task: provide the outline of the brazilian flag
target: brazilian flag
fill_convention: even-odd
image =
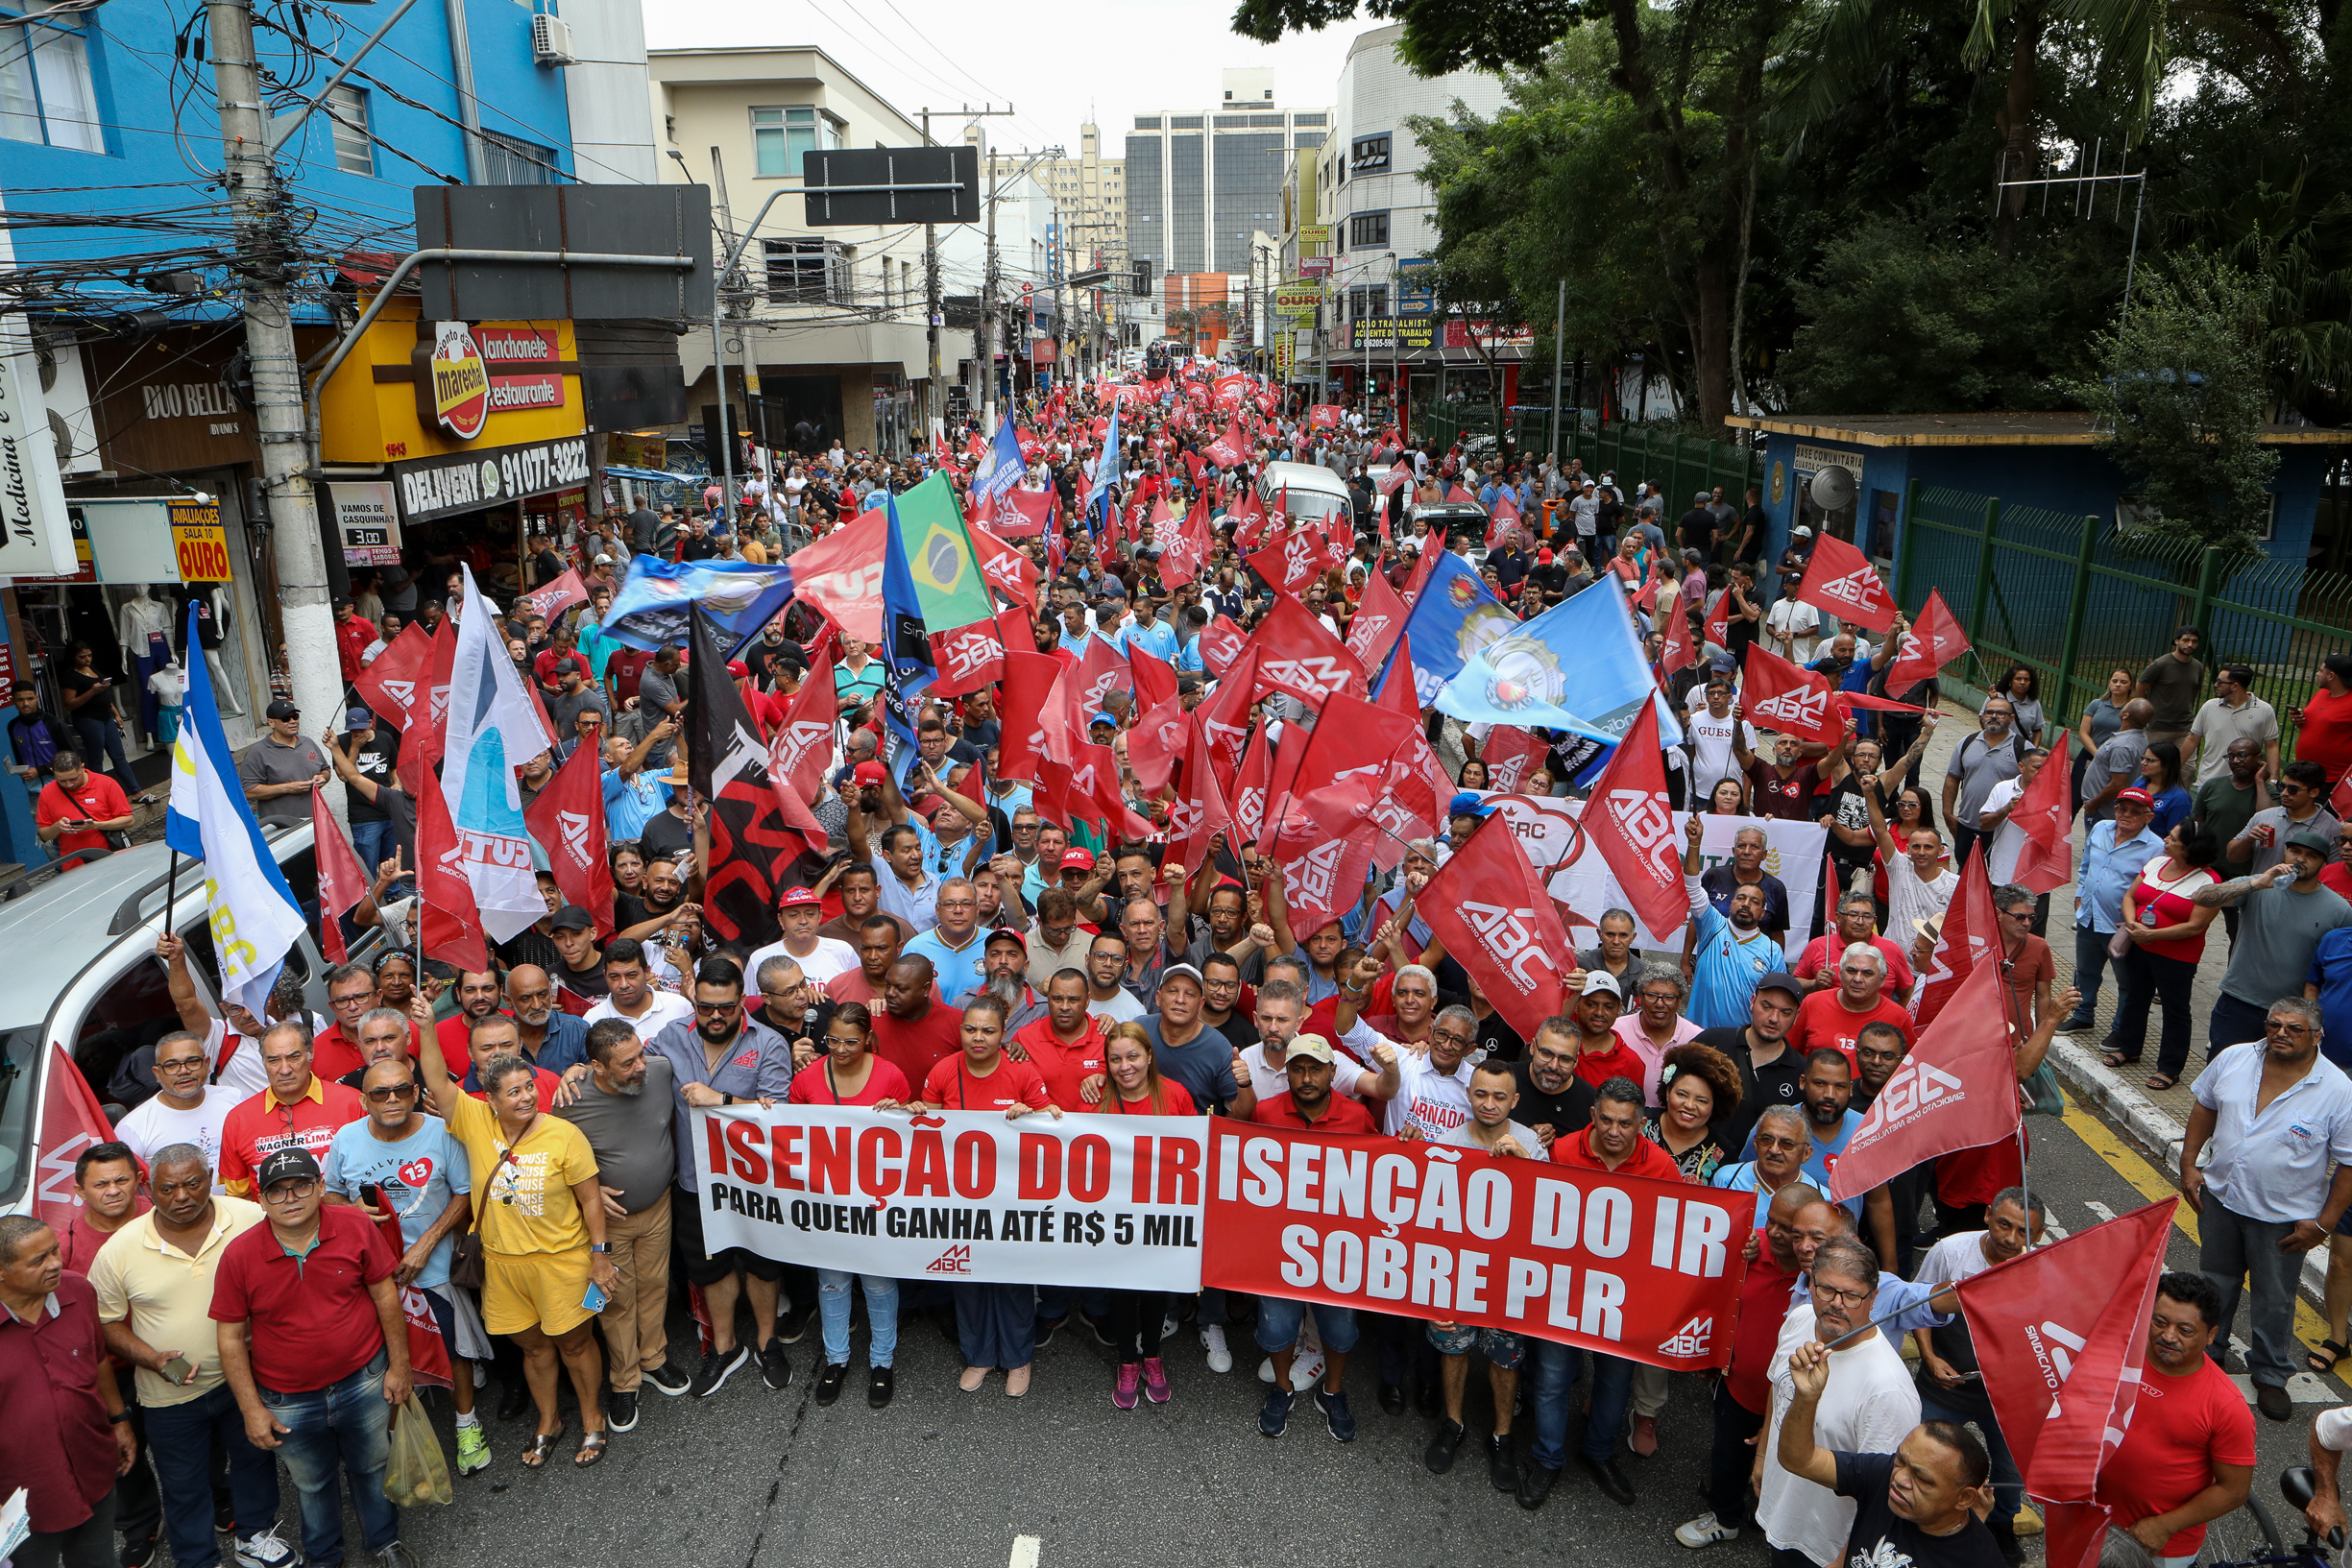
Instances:
[[[934,472],[930,478],[895,498],[895,523],[908,572],[927,630],[935,635],[991,618],[995,612],[957,495],[944,473]]]

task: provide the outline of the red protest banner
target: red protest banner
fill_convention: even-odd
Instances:
[[[1741,699],[1745,718],[1760,726],[1806,740],[1834,745],[1842,735],[1842,724],[1832,711],[1832,691],[1827,680],[1817,672],[1805,669],[1769,652],[1759,643],[1750,643],[1746,653]]]
[[[1213,765],[1219,769],[1221,784],[1229,782],[1240,761],[1249,732],[1254,688],[1256,652],[1247,649],[1242,656],[1247,667],[1221,679],[1206,700],[1196,711]]]
[[[1696,662],[1697,655],[1691,640],[1687,615],[1670,614],[1666,618],[1659,663],[1660,673],[1668,677]],[[1720,645],[1709,622],[1709,639]]]
[[[1516,793],[1526,778],[1550,751],[1549,746],[1527,730],[1513,725],[1495,724],[1480,751],[1487,769],[1489,788],[1499,793]]]
[[[1402,632],[1410,610],[1384,574],[1376,570],[1368,573],[1357,611],[1349,625],[1345,646],[1367,672],[1381,668]]]
[[[75,1165],[81,1153],[95,1145],[115,1140],[113,1129],[82,1072],[61,1043],[53,1042],[43,1076],[41,1140],[43,1146],[33,1193],[36,1215],[61,1237],[84,1206],[75,1182]]]
[[[547,853],[550,869],[565,901],[587,909],[595,920],[598,932],[608,937],[614,929],[616,891],[607,856],[608,837],[601,781],[601,764],[594,747],[583,742],[523,812],[533,837]]]
[[[1232,1130],[1228,1122],[1210,1136],[1210,1176],[1204,1213],[1203,1285],[1524,1334],[1680,1370],[1724,1365],[1730,1358],[1742,1245],[1752,1227],[1754,1195],[1382,1138],[1339,1138],[1260,1124]]]
[[[2050,892],[2073,880],[2071,831],[2073,807],[2069,755],[2073,733],[2058,727],[2056,741],[2013,808],[2010,819],[2025,836],[2010,880],[2037,894]]]
[[[1917,619],[1910,626],[1887,670],[1887,690],[1903,691],[1918,682],[1935,678],[1943,665],[1970,651],[1971,645],[1959,623],[1938,591],[1932,589]]]
[[[928,639],[933,662],[939,675],[927,693],[940,699],[958,696],[985,688],[1003,677],[1005,649],[996,620],[982,620],[945,632],[931,633]]]
[[[1009,647],[1005,655],[1005,673],[1001,684],[999,707],[1001,723],[1000,760],[996,775],[1002,779],[1032,782],[1038,779],[1037,764],[1048,742],[1049,726],[1046,717],[1056,682],[1063,672],[1060,663],[1055,656]]]
[[[1274,603],[1249,640],[1259,651],[1256,685],[1260,691],[1282,691],[1297,697],[1308,706],[1319,711],[1331,691],[1364,688],[1364,668],[1339,640],[1293,595],[1277,592]]]
[[[1213,540],[1208,499],[1204,494],[1197,494],[1184,520],[1165,535],[1165,543],[1158,565],[1163,584],[1171,590],[1195,581],[1209,553]]]
[[[1858,1125],[1830,1171],[1829,1196],[1840,1201],[1864,1194],[1925,1160],[2017,1137],[2021,1121],[2014,1053],[2002,993],[2006,983],[1997,963],[1979,963],[1957,988],[1937,1022],[1921,1032]]]
[[[1337,564],[1326,539],[1313,528],[1299,528],[1281,535],[1263,548],[1246,557],[1250,567],[1266,581],[1287,596],[1298,594],[1330,566]]]
[[[1190,716],[1173,692],[1145,711],[1127,733],[1128,766],[1145,796],[1155,795],[1169,784],[1176,764],[1190,744],[1193,727]]]
[[[1588,808],[1582,820],[1589,843],[1598,851],[1629,899],[1641,925],[1654,931],[1672,931],[1688,918],[1680,849],[1668,800],[1655,705],[1647,702],[1593,784]]]
[[[1181,858],[1187,879],[1197,876],[1218,833],[1230,833],[1234,819],[1219,783],[1206,723],[1197,719],[1192,728],[1183,780],[1185,791],[1171,805],[1168,827],[1168,854]]]
[[[1418,913],[1443,942],[1447,954],[1463,965],[1505,1019],[1524,1039],[1532,1040],[1540,1023],[1564,1011],[1561,955],[1573,956],[1561,917],[1514,833],[1504,825],[1498,832],[1483,827],[1435,874],[1415,904]]]
[[[1847,622],[1881,633],[1890,629],[1898,614],[1895,603],[1869,559],[1851,543],[1824,532],[1813,548],[1796,598]]]

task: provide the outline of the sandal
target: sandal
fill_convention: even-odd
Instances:
[[[2333,1371],[2337,1363],[2352,1353],[2352,1347],[2333,1339],[2323,1339],[2318,1347],[2307,1347],[2306,1363],[2315,1374],[2325,1375]]]
[[[600,1461],[609,1446],[609,1431],[599,1430],[594,1432],[585,1433],[575,1453],[573,1462],[576,1467],[590,1467]]]
[[[2146,1087],[2150,1090],[2160,1092],[2167,1091],[2176,1086],[2179,1081],[2178,1076],[2158,1072],[2146,1080]]]
[[[558,1428],[551,1433],[536,1434],[521,1457],[521,1461],[525,1467],[538,1468],[545,1464],[557,1441],[565,1435],[568,1429],[567,1424],[560,1422]]]
[[[2117,1070],[2122,1067],[2136,1064],[2137,1058],[2113,1050],[2103,1053],[2100,1059],[2101,1065],[2110,1070]]]

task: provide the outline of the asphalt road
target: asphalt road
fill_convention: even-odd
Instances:
[[[766,1568],[842,1563],[1087,1568],[1116,1565],[1313,1563],[1317,1568],[1557,1564],[1564,1551],[1602,1547],[1618,1562],[1667,1565],[1691,1559],[1669,1532],[1705,1507],[1696,1496],[1711,1434],[1700,1379],[1677,1375],[1654,1458],[1621,1457],[1639,1495],[1632,1508],[1609,1503],[1571,1463],[1543,1509],[1529,1514],[1491,1487],[1479,1444],[1487,1420],[1480,1381],[1472,1380],[1470,1435],[1451,1475],[1434,1478],[1420,1462],[1431,1423],[1379,1411],[1369,1345],[1348,1376],[1361,1434],[1353,1444],[1335,1443],[1303,1397],[1282,1439],[1258,1435],[1256,1355],[1243,1347],[1231,1375],[1210,1374],[1190,1328],[1168,1347],[1174,1402],[1123,1413],[1109,1404],[1113,1363],[1081,1330],[1067,1330],[1040,1355],[1031,1392],[1014,1401],[997,1377],[976,1395],[957,1389],[960,1360],[927,1319],[909,1321],[900,1345],[897,1400],[882,1413],[864,1407],[861,1375],[831,1411],[812,1404],[815,1325],[792,1351],[796,1375],[788,1390],[767,1391],[748,1367],[708,1402],[644,1395],[642,1422],[590,1473],[560,1461],[534,1473],[517,1462],[529,1421],[492,1427],[493,1466],[459,1483],[455,1507],[410,1510],[405,1538],[426,1565],[514,1563],[609,1568],[677,1562]],[[2037,1117],[2031,1179],[2052,1195],[2052,1220],[2071,1232],[2170,1187],[2109,1130],[2078,1111],[2064,1123]],[[2338,1381],[2298,1378],[2296,1419],[2280,1425],[2258,1418],[2257,1497],[2274,1500],[2279,1470],[2300,1461],[2311,1411],[2347,1396]],[[1726,1564],[1761,1564],[1766,1549],[1755,1533],[1708,1554]],[[2170,1266],[2194,1266],[2195,1244],[2176,1227]],[[291,1489],[282,1514],[294,1535]],[[862,1328],[852,1360],[862,1369]]]

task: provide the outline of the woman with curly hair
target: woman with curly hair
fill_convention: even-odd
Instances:
[[[1668,1050],[1662,1059],[1660,1076],[1661,1106],[1646,1117],[1643,1134],[1672,1156],[1687,1180],[1701,1185],[1710,1182],[1716,1169],[1735,1154],[1717,1142],[1713,1131],[1738,1106],[1742,1092],[1739,1074],[1729,1057],[1714,1048],[1693,1042]]]

